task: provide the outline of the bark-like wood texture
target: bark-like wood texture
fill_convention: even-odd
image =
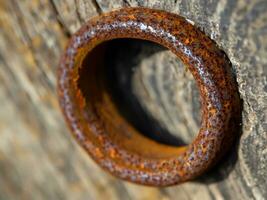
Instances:
[[[160,200],[177,199],[181,200],[194,199],[233,199],[237,200],[258,199],[267,199],[267,66],[267,0],[205,0],[201,1],[173,0],[9,0],[0,0],[0,141],[0,199],[85,199],[100,200],[105,199]],[[235,71],[243,104],[242,134],[238,143],[213,170],[196,180],[181,185],[165,188],[155,188],[136,185],[121,181],[102,171],[86,154],[71,137],[61,114],[57,100],[56,87],[56,71],[60,56],[69,37],[89,18],[114,9],[126,6],[141,6],[166,10],[186,17],[213,39],[228,55]],[[136,97],[142,108],[154,120],[155,126],[151,129],[163,129],[188,143],[198,131],[199,123],[199,112],[198,93],[193,78],[177,58],[168,51],[153,45],[142,42],[122,43],[114,57],[120,60],[112,72],[118,75],[114,82],[125,97],[126,104],[135,105],[127,95]],[[129,69],[123,66],[125,62],[132,63]],[[126,84],[132,88],[129,95],[129,88],[123,89]]]

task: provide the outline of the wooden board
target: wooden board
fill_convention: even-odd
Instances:
[[[231,0],[205,1],[169,0],[63,0],[0,0],[0,137],[0,199],[85,199],[100,200],[105,199],[160,200],[177,199],[181,200],[194,199],[208,200],[213,199],[267,199],[267,60],[267,0],[235,1]],[[114,9],[126,6],[142,6],[170,11],[186,17],[218,43],[229,57],[233,65],[243,103],[242,135],[238,145],[233,148],[228,156],[213,170],[197,180],[180,185],[166,188],[155,188],[136,185],[119,180],[102,171],[85,153],[71,137],[61,114],[57,100],[56,87],[56,71],[60,56],[69,37],[89,18]],[[197,132],[199,125],[199,112],[198,93],[191,75],[173,54],[154,45],[142,43],[130,44],[129,54],[118,54],[117,59],[128,55],[137,57],[138,62],[133,62],[131,68],[125,69],[119,63],[115,69],[119,71],[118,84],[126,76],[131,75],[131,95],[135,96],[145,112],[154,118],[154,125],[150,127],[164,130],[188,143]],[[135,106],[137,102],[129,102],[129,106]],[[123,87],[119,87],[124,92]]]

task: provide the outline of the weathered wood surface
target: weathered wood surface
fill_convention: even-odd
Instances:
[[[267,0],[236,1],[232,0],[204,1],[170,0],[163,1],[157,0],[47,0],[0,0],[0,137],[0,199],[111,199],[165,199],[236,199],[267,199],[267,92]],[[244,102],[243,109],[242,134],[239,145],[231,151],[228,157],[211,172],[193,182],[166,188],[150,188],[120,181],[105,173],[94,164],[70,136],[62,117],[57,100],[56,89],[56,70],[60,55],[69,36],[73,33],[89,18],[106,11],[125,6],[141,6],[162,9],[179,14],[191,20],[216,42],[228,54],[236,73],[240,94]],[[138,65],[133,72],[132,85],[134,93],[146,110],[169,132],[180,137],[188,143],[197,132],[199,123],[198,111],[199,107],[196,88],[192,77],[169,51],[157,51],[157,47],[147,45],[135,46],[131,48],[140,48],[137,56],[139,60]]]

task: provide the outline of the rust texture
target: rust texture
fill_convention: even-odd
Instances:
[[[171,185],[190,180],[201,174],[215,164],[229,148],[238,132],[240,113],[240,103],[237,86],[231,70],[231,65],[227,57],[212,40],[182,17],[168,12],[144,8],[125,8],[93,18],[89,21],[76,33],[72,36],[61,60],[58,73],[58,89],[60,104],[66,120],[72,131],[73,135],[99,165],[114,175],[125,180],[146,185],[161,186]],[[143,136],[124,119],[120,116],[109,95],[103,82],[99,81],[102,72],[98,70],[102,63],[105,48],[98,48],[103,42],[118,38],[136,38],[155,42],[169,49],[185,63],[193,75],[199,88],[202,107],[202,118],[201,127],[197,136],[190,145],[183,147],[172,147],[157,143]]]

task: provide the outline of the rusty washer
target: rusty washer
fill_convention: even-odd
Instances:
[[[72,36],[61,60],[58,72],[58,91],[60,104],[67,122],[74,136],[93,159],[103,168],[119,178],[133,182],[147,185],[160,186],[172,185],[192,179],[201,174],[216,163],[231,145],[233,140],[237,134],[236,130],[240,113],[240,103],[237,86],[231,70],[231,65],[227,57],[212,40],[182,17],[177,15],[162,11],[144,8],[124,8],[94,18],[89,21],[76,33]],[[158,143],[147,138],[141,134],[120,115],[104,85],[99,79],[99,67],[102,63],[105,48],[97,48],[106,41],[120,38],[135,38],[155,42],[167,48],[180,58],[193,74],[199,88],[202,107],[202,118],[201,127],[197,136],[188,146],[180,147],[174,147]]]

